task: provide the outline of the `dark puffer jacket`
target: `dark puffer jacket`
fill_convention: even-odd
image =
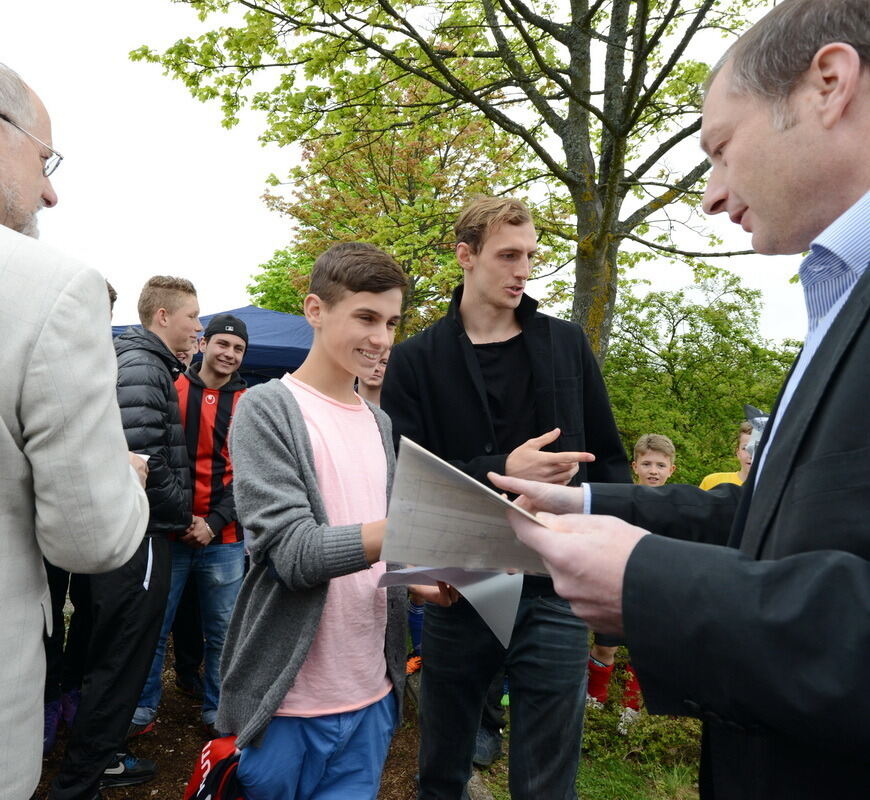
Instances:
[[[150,517],[146,535],[184,531],[192,521],[192,494],[187,450],[174,381],[180,374],[183,366],[168,349],[159,337],[147,330],[131,327],[115,339],[115,348],[118,359],[117,395],[126,439],[130,450],[149,455],[146,490],[150,506]]]

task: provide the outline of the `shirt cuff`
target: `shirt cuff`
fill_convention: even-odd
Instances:
[[[583,514],[591,514],[591,505],[592,501],[591,494],[591,485],[585,482],[580,484],[583,491]]]

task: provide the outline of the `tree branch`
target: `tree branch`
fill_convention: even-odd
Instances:
[[[717,258],[732,257],[755,254],[754,250],[747,250],[724,252],[698,252],[686,251],[679,248],[663,245],[649,241],[630,233],[621,234],[622,238],[629,239],[652,249],[676,255],[693,258]]]

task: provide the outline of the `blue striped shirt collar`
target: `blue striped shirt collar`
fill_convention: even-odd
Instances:
[[[870,260],[870,192],[868,192],[813,240],[810,252],[801,264],[799,273],[805,296],[810,332],[814,329],[838,300],[856,283],[866,269]]]

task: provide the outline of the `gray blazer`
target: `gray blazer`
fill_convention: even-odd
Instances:
[[[0,390],[0,655],[0,800],[26,800],[34,791],[40,774],[45,662],[42,636],[52,623],[43,556],[60,567],[82,574],[119,568],[132,556],[143,536],[148,516],[147,499],[130,467],[115,394],[116,362],[109,335],[109,311],[106,284],[99,274],[60,255],[36,241],[0,226],[0,339],[3,349],[4,375]]]

